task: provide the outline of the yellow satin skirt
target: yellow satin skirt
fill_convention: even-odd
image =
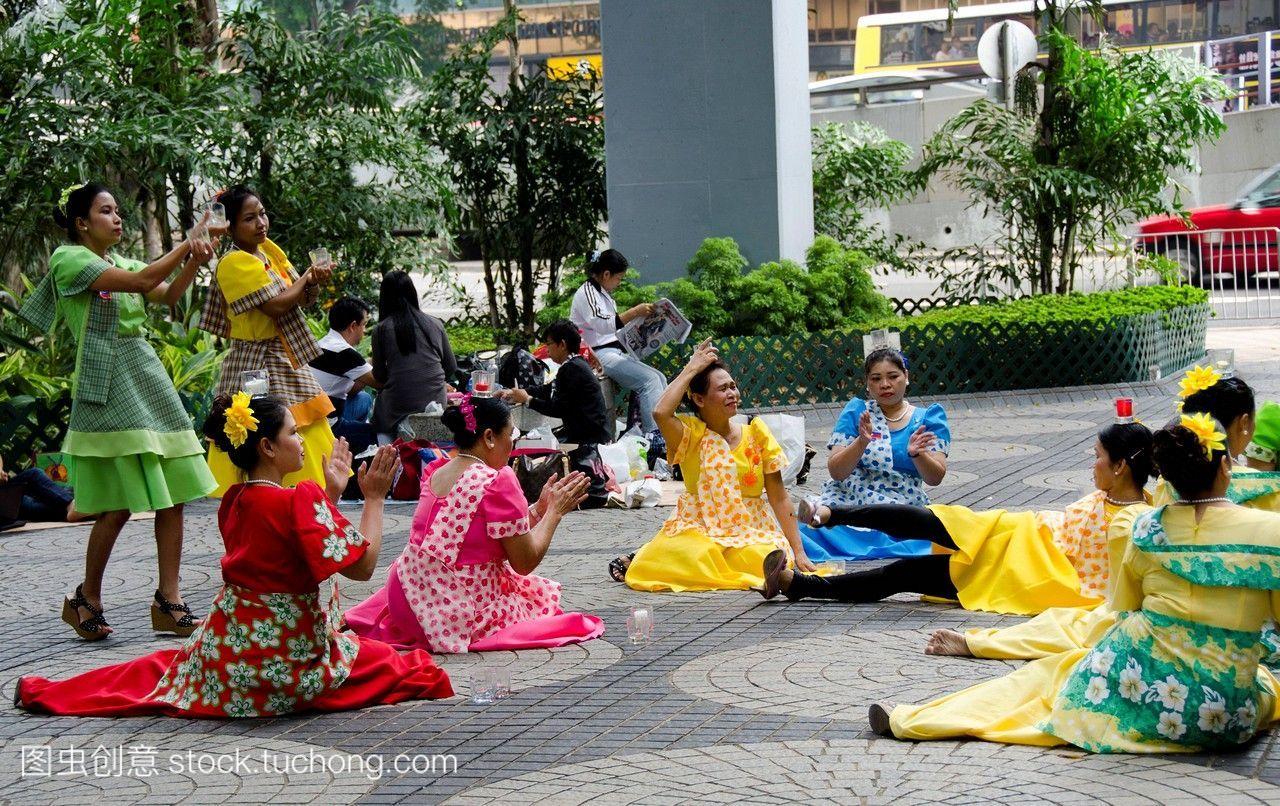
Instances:
[[[763,562],[765,557],[780,546],[772,543],[749,544],[743,547],[726,547],[712,540],[700,531],[687,529],[673,535],[661,533],[638,550],[627,571],[625,582],[632,589],[646,591],[676,591],[742,590],[763,585]]]
[[[1085,647],[1031,661],[1005,676],[986,681],[922,705],[898,705],[890,712],[890,726],[894,736],[901,739],[928,740],[969,737],[995,742],[1048,747],[1066,744],[1064,740],[1041,731],[1036,727],[1050,716],[1056,697],[1076,666],[1091,651]],[[1271,721],[1280,720],[1280,683],[1268,668],[1259,665],[1256,675],[1262,691],[1259,711],[1272,714]]]
[[[323,417],[298,430],[304,445],[304,461],[301,469],[284,477],[283,486],[292,487],[304,480],[313,480],[323,488],[325,484],[324,461],[332,452],[335,438],[327,420]],[[227,454],[211,443],[206,460],[219,487],[209,496],[220,499],[232,485],[245,481],[247,473],[233,464]]]
[[[1102,603],[1102,598],[1082,594],[1079,576],[1068,558],[1055,544],[1053,530],[1032,512],[1011,512],[1000,510],[977,512],[962,506],[932,505],[928,508],[941,520],[958,548],[951,556],[950,574],[958,592],[957,598],[965,609],[1032,616],[1052,607],[1092,607]]]
[[[1003,628],[969,629],[964,634],[969,650],[975,657],[997,659],[1036,659],[1076,649],[1093,647],[1115,622],[1115,613],[1104,604],[1093,608],[1052,608],[1020,624]]]

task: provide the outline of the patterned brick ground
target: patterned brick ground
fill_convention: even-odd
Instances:
[[[862,802],[1237,803],[1280,800],[1280,768],[1268,734],[1237,755],[1164,758],[1086,757],[1078,753],[947,742],[916,745],[872,738],[860,716],[875,698],[921,698],[988,677],[1006,667],[1002,663],[928,658],[917,651],[930,628],[996,625],[1015,620],[927,604],[904,596],[873,605],[806,604],[789,607],[764,604],[754,593],[642,594],[608,581],[605,566],[611,556],[639,545],[655,533],[667,510],[577,513],[566,520],[541,571],[565,584],[567,605],[597,613],[609,625],[605,638],[587,645],[556,650],[440,659],[466,694],[474,667],[486,663],[509,666],[517,693],[493,706],[475,706],[464,697],[349,713],[233,722],[160,719],[97,720],[30,716],[9,708],[0,713],[0,802],[61,804],[115,802],[202,803],[581,802],[775,802],[783,800]],[[1172,382],[944,399],[956,439],[950,475],[933,496],[936,501],[1014,508],[1062,506],[1085,491],[1094,431],[1110,418],[1110,397],[1130,393],[1143,420],[1160,423],[1171,411]],[[57,619],[61,600],[79,574],[86,527],[0,535],[8,559],[0,568],[0,680],[7,698],[19,674],[68,675],[176,643],[148,631],[147,606],[156,582],[150,521],[128,525],[109,568],[105,598],[116,635],[100,644],[84,645]],[[205,608],[216,592],[220,546],[211,503],[189,507],[183,581],[189,600]],[[1271,400],[1280,397],[1277,329],[1214,327],[1210,346],[1236,346],[1243,375]],[[156,776],[93,775],[92,751],[99,747],[156,748]],[[20,777],[22,747],[52,747],[56,772],[83,749],[84,774]],[[225,774],[169,770],[171,755],[186,761],[188,752],[230,759],[238,751],[256,766]],[[626,643],[624,620],[629,606],[651,603],[657,615],[654,640],[641,648]],[[413,505],[390,505],[383,568],[405,544]],[[345,759],[359,753],[363,769],[280,770],[288,759]],[[823,444],[838,411],[812,407],[803,412],[811,444]],[[359,600],[384,580],[380,573],[371,584],[344,583],[345,601]],[[419,772],[393,770],[396,757],[422,754]],[[805,489],[815,491],[825,474],[819,466]],[[263,771],[263,754],[278,767]]]

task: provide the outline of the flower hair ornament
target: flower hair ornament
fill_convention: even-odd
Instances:
[[[71,194],[85,187],[85,183],[81,183],[68,186],[61,191],[58,201],[58,209],[65,215],[69,215],[67,207]]]
[[[1226,434],[1218,430],[1218,425],[1208,413],[1198,413],[1180,416],[1179,425],[1192,432],[1205,450],[1206,458],[1211,459],[1215,450],[1225,450]]]
[[[591,252],[589,256],[589,262],[592,264],[596,263],[599,259],[602,253],[600,249],[596,249]]]
[[[1222,374],[1211,366],[1197,366],[1192,367],[1180,381],[1179,397],[1184,399],[1198,392],[1208,389],[1216,384],[1222,378]]]
[[[470,394],[464,394],[458,405],[461,412],[464,418],[464,423],[469,433],[475,433],[477,428],[474,406],[471,401],[472,399]]]
[[[233,394],[232,403],[225,411],[225,422],[223,430],[229,441],[234,448],[239,448],[244,444],[251,430],[256,430],[258,423],[250,406],[250,395],[244,391]]]

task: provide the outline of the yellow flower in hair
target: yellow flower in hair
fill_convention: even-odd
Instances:
[[[250,406],[250,395],[246,392],[237,392],[232,399],[232,405],[226,409],[224,431],[233,447],[238,448],[244,444],[251,430],[255,430],[258,423]]]
[[[1214,450],[1225,450],[1225,443],[1226,435],[1218,430],[1217,424],[1208,413],[1198,413],[1189,415],[1182,415],[1179,422],[1181,426],[1191,431],[1205,449],[1207,458],[1212,459]]]
[[[1179,397],[1186,398],[1195,393],[1209,388],[1216,384],[1222,377],[1221,373],[1210,366],[1201,367],[1197,365],[1188,371],[1180,383]]]

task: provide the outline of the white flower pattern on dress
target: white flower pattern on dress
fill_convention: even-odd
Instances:
[[[272,684],[277,688],[281,688],[293,682],[289,664],[278,655],[262,663],[261,677]]]
[[[328,531],[333,532],[337,531],[337,525],[334,518],[333,513],[327,501],[321,500],[314,502],[315,522],[319,525],[325,527]]]
[[[1226,701],[1222,695],[1208,686],[1201,686],[1205,696],[1205,701],[1198,707],[1198,718],[1197,725],[1200,730],[1212,733],[1221,733],[1225,731],[1231,721],[1226,709]]]
[[[1173,675],[1169,675],[1162,681],[1156,681],[1151,687],[1146,697],[1147,701],[1159,700],[1162,706],[1167,709],[1180,712],[1185,706],[1189,691],[1188,687],[1179,681]]]
[[[1091,678],[1085,690],[1084,696],[1087,700],[1095,705],[1101,704],[1110,694],[1106,678],[1099,676]]]
[[[1147,684],[1142,679],[1142,670],[1136,659],[1130,658],[1125,667],[1119,674],[1119,693],[1121,697],[1132,702],[1137,703],[1141,701],[1148,688]]]
[[[254,643],[263,648],[270,648],[279,647],[282,633],[282,629],[272,621],[254,619],[251,637]]]
[[[258,670],[250,664],[242,662],[237,662],[225,665],[226,678],[233,689],[244,690],[256,687],[257,683]]]
[[[238,654],[245,652],[250,648],[251,644],[249,637],[249,626],[233,621],[227,623],[226,634],[223,639],[223,644]]]
[[[1090,669],[1094,674],[1103,675],[1108,675],[1116,656],[1114,652],[1108,648],[1104,648],[1090,653]]]
[[[235,718],[247,718],[259,716],[255,708],[254,708],[252,699],[245,697],[237,692],[233,692],[231,698],[223,708],[229,716]]]
[[[1156,729],[1159,734],[1175,741],[1181,738],[1186,733],[1186,726],[1180,713],[1165,711],[1160,714],[1158,723]]]
[[[341,563],[345,559],[349,552],[348,546],[345,540],[337,534],[331,534],[323,540],[324,549],[321,556],[332,559],[335,563]]]

